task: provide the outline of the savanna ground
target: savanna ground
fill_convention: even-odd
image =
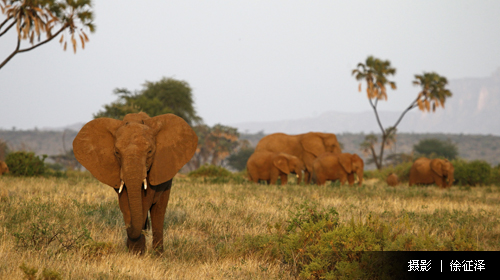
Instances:
[[[45,279],[289,279],[304,278],[305,256],[299,257],[306,247],[297,248],[292,239],[303,245],[297,236],[293,237],[289,227],[293,219],[297,219],[301,210],[312,213],[314,209],[335,209],[338,213],[336,228],[347,232],[337,246],[349,250],[489,250],[500,250],[500,188],[496,186],[464,187],[455,186],[444,190],[434,186],[410,188],[404,184],[397,187],[390,187],[375,180],[367,180],[362,187],[340,186],[334,183],[323,186],[286,185],[282,186],[257,185],[244,182],[192,179],[181,176],[175,177],[165,220],[164,254],[159,255],[151,251],[151,235],[147,236],[148,252],[141,257],[128,254],[125,244],[125,230],[115,191],[81,172],[65,178],[30,178],[0,177],[0,279]],[[360,229],[368,236],[360,239]],[[332,221],[325,224],[332,228]],[[309,230],[299,226],[304,231]]]

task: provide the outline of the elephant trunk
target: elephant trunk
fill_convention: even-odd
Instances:
[[[446,186],[451,187],[454,181],[454,177],[453,174],[448,174],[447,178],[448,182],[448,185]]]
[[[300,184],[302,181],[303,173],[301,169],[295,171],[298,177],[297,178],[297,184]]]
[[[358,169],[356,173],[358,178],[359,184],[359,186],[361,186],[363,182],[363,169],[359,170]]]
[[[141,237],[141,233],[145,222],[145,218],[143,214],[143,207],[142,203],[143,193],[143,181],[145,177],[143,170],[145,167],[135,164],[131,168],[127,168],[125,164],[123,172],[125,185],[127,189],[128,199],[130,211],[130,215],[131,221],[127,228],[127,234],[130,240],[135,240]]]

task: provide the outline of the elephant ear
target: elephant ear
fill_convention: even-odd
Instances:
[[[364,163],[362,159],[356,154],[352,154],[353,167],[355,166],[359,169],[363,169],[364,167]]]
[[[432,161],[431,159],[430,165],[431,169],[435,172],[441,177],[443,176],[443,172],[442,171],[443,167],[443,163],[441,159],[433,159]]]
[[[325,152],[326,150],[324,146],[324,143],[321,137],[313,133],[307,133],[302,137],[301,142],[302,146],[307,152],[311,153],[316,157]]]
[[[277,155],[273,160],[273,162],[274,166],[284,173],[289,174],[290,172],[288,160],[287,158],[281,155]]]
[[[352,155],[348,153],[344,153],[337,156],[340,164],[344,169],[347,173],[352,173],[352,164],[353,166],[352,159]]]
[[[181,118],[172,114],[165,114],[144,120],[145,124],[157,131],[156,138],[156,150],[153,162],[149,174],[149,180],[152,185],[158,185],[172,179],[177,172],[192,158],[196,150],[198,142],[198,138],[192,128]]]
[[[115,139],[114,134],[122,122],[111,118],[98,118],[87,123],[79,132],[73,142],[73,151],[76,159],[97,179],[101,182],[114,188],[118,188],[120,184],[120,165],[114,154]]]

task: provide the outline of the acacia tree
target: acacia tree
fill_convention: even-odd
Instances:
[[[85,43],[89,41],[88,37],[84,29],[88,29],[92,33],[96,30],[93,21],[93,16],[91,0],[0,0],[0,8],[1,12],[6,18],[0,22],[0,37],[14,29],[17,33],[16,46],[13,52],[0,63],[0,69],[12,59],[16,54],[30,51],[51,41],[59,35],[61,35],[59,42],[63,45],[65,51],[69,40],[72,45],[75,53],[78,45],[78,38],[81,43],[82,50],[85,46]],[[21,48],[21,41],[26,40],[32,45],[29,47]]]
[[[195,154],[190,162],[191,169],[196,169],[205,163],[209,163],[213,165],[221,164],[224,159],[228,157],[231,153],[235,152],[237,147],[240,145],[239,134],[236,128],[219,124],[217,124],[212,127],[211,127],[204,124],[193,127],[198,137],[198,145]]]
[[[118,88],[114,90],[114,94],[118,96],[117,100],[108,105],[104,105],[104,111],[99,111],[93,118],[106,117],[118,119],[122,119],[126,114],[131,113],[145,112],[151,117],[168,113],[172,113],[182,118],[191,125],[201,123],[202,119],[198,116],[194,107],[194,103],[192,94],[192,90],[187,82],[173,79],[174,78],[163,78],[157,82],[152,82],[146,81],[142,90],[133,92],[124,88]]]
[[[446,78],[441,76],[434,72],[428,73],[425,72],[421,75],[415,75],[414,86],[421,86],[421,90],[414,101],[404,110],[394,125],[384,129],[377,110],[377,106],[379,101],[387,100],[387,85],[396,90],[396,83],[388,80],[387,76],[396,74],[396,69],[391,67],[389,60],[384,61],[370,55],[366,60],[366,64],[360,63],[352,72],[357,81],[366,81],[367,86],[366,91],[369,102],[375,114],[377,122],[382,133],[379,154],[377,155],[375,147],[379,139],[373,134],[367,136],[361,146],[362,150],[371,154],[377,169],[381,169],[383,165],[384,153],[384,149],[388,147],[395,142],[395,138],[397,127],[406,113],[414,108],[418,107],[420,111],[434,112],[439,106],[443,107],[447,98],[452,96],[451,92],[445,88],[448,82]],[[359,83],[359,91],[361,92],[362,83]]]

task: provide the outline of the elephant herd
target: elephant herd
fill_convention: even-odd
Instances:
[[[335,134],[330,133],[310,132],[305,134],[293,135],[289,135],[282,133],[276,133],[263,137],[256,146],[255,151],[250,157],[247,162],[247,167],[248,175],[251,181],[256,182],[263,180],[268,182],[268,184],[275,184],[279,176],[282,185],[287,183],[288,174],[292,173],[297,175],[297,183],[301,182],[303,177],[306,184],[312,182],[320,185],[324,184],[327,180],[339,180],[343,185],[346,181],[352,186],[354,182],[354,174],[357,175],[359,184],[362,184],[364,164],[362,159],[357,154],[342,153],[341,149]]]
[[[280,133],[268,135],[262,138],[257,145],[254,152],[247,161],[247,170],[250,180],[257,183],[261,180],[265,181],[269,184],[275,184],[280,177],[282,185],[287,183],[288,174],[297,174],[297,183],[301,184],[303,176],[306,184],[313,183],[322,185],[328,180],[339,180],[343,185],[347,181],[350,185],[354,185],[354,174],[357,175],[359,186],[363,181],[364,162],[357,154],[343,153],[338,142],[335,134],[329,133],[310,132],[305,134],[291,135]],[[443,188],[451,186],[454,180],[453,174],[454,170],[453,166],[447,159],[430,159],[423,157],[414,162],[410,170],[409,185],[422,184],[435,184]],[[396,186],[399,182],[397,175],[392,173],[388,176],[386,181],[389,186]]]

